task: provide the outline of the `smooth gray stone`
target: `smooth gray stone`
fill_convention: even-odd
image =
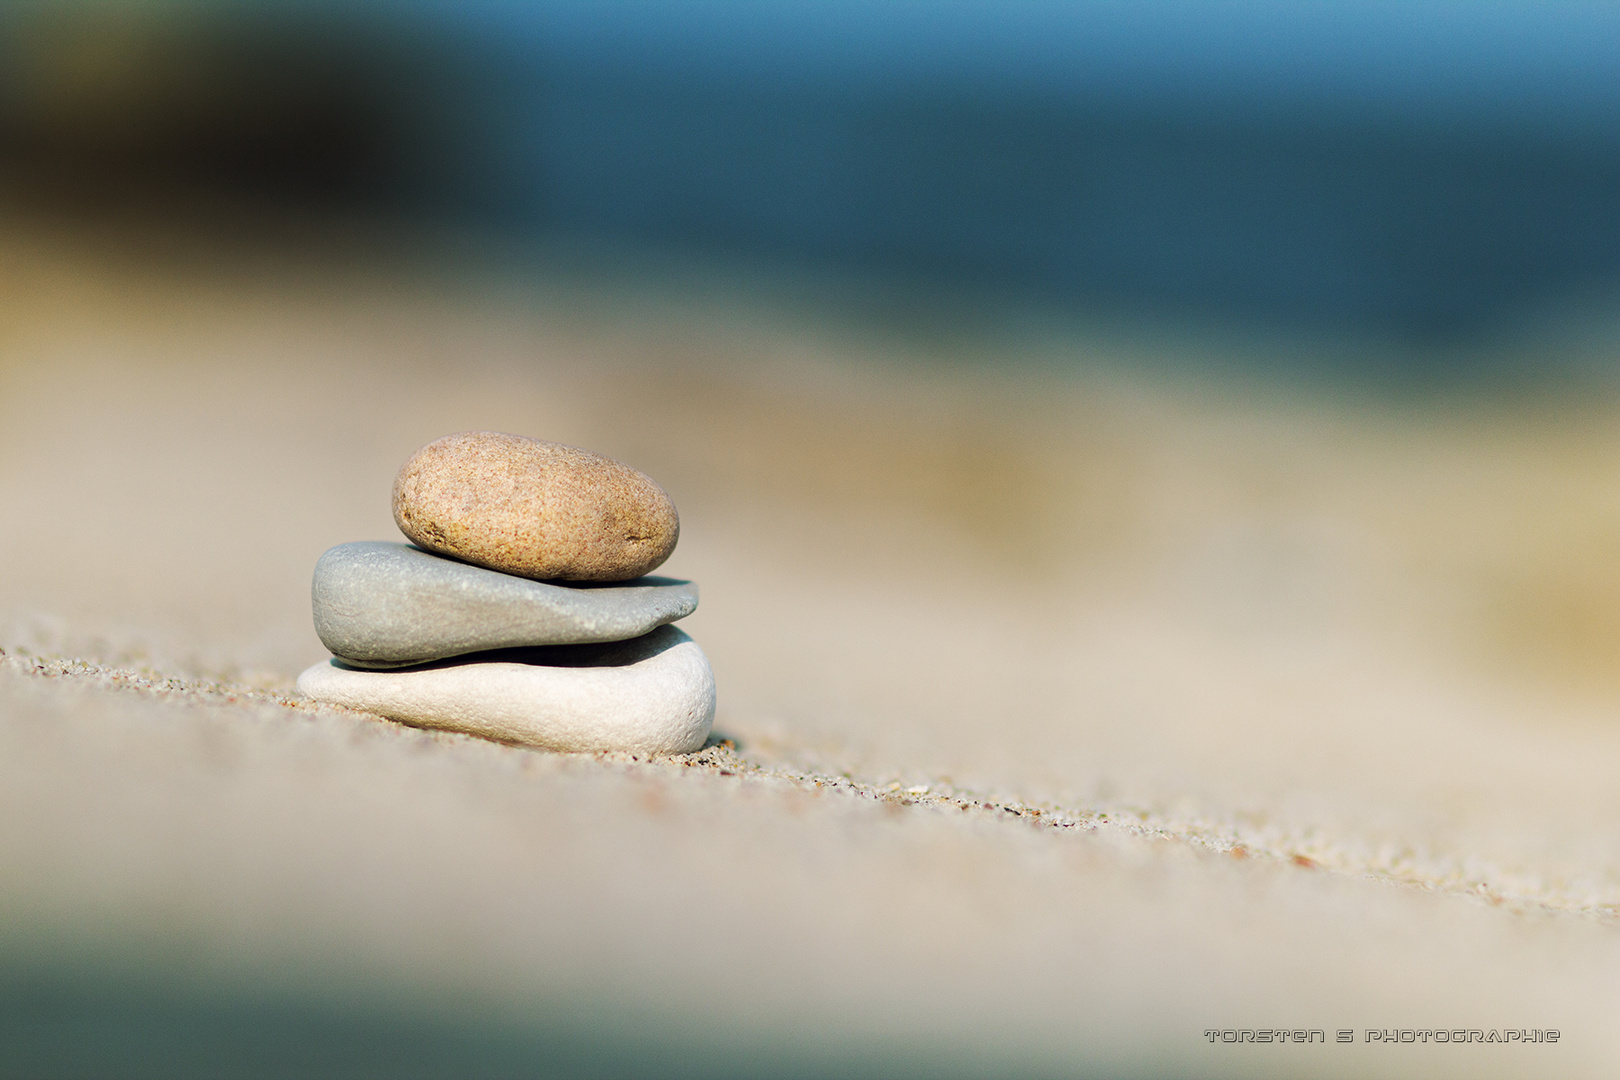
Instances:
[[[341,544],[327,551],[316,564],[312,590],[315,629],[326,647],[350,665],[375,668],[402,667],[491,649],[618,641],[635,638],[692,613],[698,605],[698,589],[692,582],[653,577],[601,586],[554,585],[500,573],[389,541]]]
[[[653,755],[691,752],[703,747],[715,712],[716,693],[712,670],[700,647],[679,629],[667,625],[633,641],[504,651],[397,671],[357,670],[336,659],[318,663],[299,675],[298,690],[315,700],[368,711],[414,726],[451,730],[507,742],[569,752],[623,751]]]

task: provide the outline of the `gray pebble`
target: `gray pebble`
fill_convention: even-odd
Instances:
[[[391,542],[360,542],[339,545],[327,551],[316,564],[312,591],[315,629],[327,648],[350,665],[374,668],[400,667],[491,649],[614,641],[638,637],[694,612],[699,600],[695,583],[653,576],[610,586],[561,586],[508,575]]]

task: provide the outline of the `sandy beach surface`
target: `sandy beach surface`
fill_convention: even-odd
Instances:
[[[1283,380],[1218,364],[1162,361],[1142,340],[898,328],[692,280],[629,280],[511,270],[425,274],[378,259],[202,258],[28,222],[0,231],[0,1074],[16,1075],[310,1075],[962,1075],[1604,1077],[1620,1062],[1620,433],[1614,393],[1384,392]],[[295,674],[326,655],[310,626],[309,571],[334,543],[395,538],[388,493],[399,464],[433,437],[469,428],[509,431],[596,449],[658,478],[681,510],[681,543],[664,571],[701,583],[702,607],[681,625],[708,651],[720,689],[715,744],[675,760],[551,755],[399,726],[297,697]],[[1550,1031],[1558,1042],[1437,1043],[1430,1031]],[[1222,1043],[1220,1031],[1321,1030],[1319,1042]]]

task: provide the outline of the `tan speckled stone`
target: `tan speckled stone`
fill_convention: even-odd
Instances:
[[[495,432],[467,432],[440,438],[417,451],[398,473],[393,490],[393,512],[398,526],[411,541],[425,549],[499,571],[536,579],[619,582],[646,574],[664,562],[676,545],[680,525],[675,507],[663,489],[641,472],[591,451]]]

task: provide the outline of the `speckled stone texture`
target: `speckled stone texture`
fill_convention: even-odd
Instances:
[[[357,542],[328,549],[315,566],[312,591],[315,630],[327,648],[352,666],[384,668],[423,663],[483,650],[626,640],[691,614],[699,604],[696,584],[665,578],[643,578],[623,585],[563,586],[514,577],[393,542]]]
[[[667,560],[678,539],[679,519],[670,497],[650,478],[627,466],[590,451],[503,433],[470,432],[446,436],[425,446],[407,461],[394,483],[393,502],[394,519],[404,534],[421,548],[496,570],[529,578],[586,581],[622,581],[647,574]]]
[[[715,712],[715,683],[708,659],[694,641],[676,627],[666,626],[634,640],[617,643],[505,651],[401,671],[359,671],[334,660],[315,664],[298,677],[298,690],[314,700],[361,709],[416,726],[462,732],[507,742],[566,752],[629,752],[655,755],[692,752],[704,746]]]

